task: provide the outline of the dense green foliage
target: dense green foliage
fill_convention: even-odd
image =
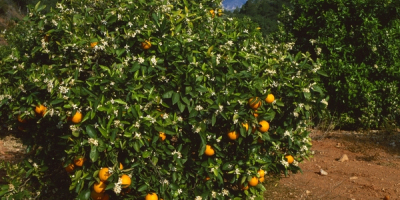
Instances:
[[[385,126],[393,127],[399,125],[400,117],[400,50],[400,1],[384,0],[331,0],[311,1],[301,0],[292,2],[292,9],[287,9],[281,19],[284,29],[283,33],[288,33],[283,39],[296,39],[293,51],[311,52],[313,59],[318,58],[322,64],[322,68],[328,73],[329,77],[324,79],[325,88],[329,93],[330,99],[329,106],[331,113],[336,114],[340,117],[340,125],[344,128],[381,128]]]
[[[38,4],[32,8],[24,20],[5,34],[12,51],[0,61],[0,117],[13,130],[19,128],[29,152],[28,160],[20,165],[18,171],[27,173],[23,179],[6,179],[11,184],[1,188],[1,195],[17,198],[23,188],[34,188],[26,191],[45,199],[64,197],[65,188],[80,199],[87,199],[95,183],[100,181],[98,176],[100,168],[109,168],[113,174],[107,179],[106,193],[113,199],[142,199],[148,192],[156,192],[162,199],[235,199],[250,198],[261,199],[265,187],[258,182],[260,168],[268,174],[295,173],[299,171],[298,163],[309,157],[311,144],[307,129],[313,117],[320,115],[328,105],[320,85],[321,64],[313,61],[308,53],[289,54],[293,43],[278,43],[265,40],[255,24],[248,19],[240,20],[220,14],[220,1],[211,0],[193,1],[140,1],[124,0],[116,1],[68,0],[56,5],[56,9],[46,14],[41,14],[45,7]],[[81,167],[76,165],[69,175],[71,185],[63,185],[49,177],[60,176],[58,171],[72,163],[77,156],[87,159]],[[130,175],[132,183],[123,190],[119,177],[123,174]],[[260,97],[260,107],[255,111],[248,104],[251,97]],[[270,123],[269,131],[261,131],[259,123],[262,119]],[[226,134],[235,130],[239,138],[231,141]],[[214,149],[215,155],[205,155],[207,144]],[[269,94],[275,94],[275,100],[268,103],[263,99]],[[256,185],[244,190],[253,176],[256,180]],[[74,122],[74,116],[79,112],[83,114],[83,119]],[[291,163],[284,157],[289,154],[294,157],[295,162]],[[40,105],[48,107],[45,112],[39,111]],[[166,134],[165,142],[160,135],[161,131]],[[119,163],[125,167],[119,170]],[[249,129],[243,127],[247,122]]]
[[[290,8],[290,0],[249,0],[240,8],[238,8],[232,12],[232,16],[240,18],[247,17],[251,18],[251,20],[258,24],[264,36],[270,35],[270,34],[278,32],[278,27],[279,21],[278,15],[281,13],[283,4]]]

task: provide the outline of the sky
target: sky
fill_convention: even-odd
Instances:
[[[223,5],[224,9],[229,10],[233,10],[237,7],[240,7],[248,1],[246,0],[224,0],[223,3]]]

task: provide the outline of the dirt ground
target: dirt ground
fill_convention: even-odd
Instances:
[[[312,131],[314,157],[307,161],[300,164],[304,174],[292,174],[288,177],[283,177],[280,181],[276,180],[272,180],[266,185],[267,191],[264,199],[336,199],[340,200],[344,199],[353,200],[384,199],[400,199],[400,132],[388,134],[375,131],[368,133],[361,133],[345,131],[337,131],[326,133],[319,131]],[[345,153],[349,160],[341,162],[339,160]],[[321,169],[329,173],[324,176],[319,173]]]
[[[295,174],[291,174],[287,177],[281,177],[281,180],[270,178],[266,184],[267,191],[265,194],[265,199],[335,199],[340,200],[345,199],[352,200],[387,199],[393,200],[400,199],[400,132],[388,134],[376,131],[368,133],[351,132],[347,131],[335,131],[327,133],[322,131],[314,130],[312,132],[314,157],[300,164],[303,173]],[[0,161],[8,161],[17,162],[23,158],[24,149],[19,140],[9,133],[5,135],[4,131],[0,131]],[[349,160],[340,163],[339,159],[343,154],[347,155]],[[321,169],[328,173],[325,177],[319,173]]]

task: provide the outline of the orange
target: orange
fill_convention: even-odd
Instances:
[[[19,122],[24,123],[28,122],[27,121],[27,119],[22,119],[20,115],[18,115],[18,118],[17,118]]]
[[[215,16],[215,12],[212,8],[209,12],[211,13],[213,19]]]
[[[249,127],[248,123],[242,123],[242,126],[245,127],[246,131],[247,132],[249,128]]]
[[[248,190],[249,188],[248,184],[246,187],[242,186],[241,187],[242,190]]]
[[[80,123],[82,119],[82,113],[78,111],[77,111],[73,117],[72,117],[71,121],[74,123]]]
[[[159,132],[159,136],[163,142],[166,138],[166,134],[163,132]]]
[[[262,104],[262,103],[259,97],[253,97],[249,99],[248,102],[249,106],[253,109],[255,110],[261,106]]]
[[[222,15],[222,9],[218,9],[218,16],[221,17]]]
[[[102,200],[105,195],[104,193],[97,193],[93,190],[91,193],[91,198],[94,200]]]
[[[36,106],[35,110],[36,114],[43,116],[45,115],[47,108],[45,106],[41,105],[37,106]]]
[[[66,168],[65,166],[65,170],[69,173],[73,172],[75,166],[73,165],[75,164],[70,163],[72,164],[69,164]]]
[[[285,157],[290,165],[292,162],[293,164],[294,160],[293,156],[289,155],[286,155]]]
[[[24,127],[20,126],[18,126],[18,130],[23,131],[25,131]]]
[[[275,99],[273,94],[268,94],[265,100],[266,102],[267,103],[271,104]]]
[[[97,42],[94,42],[90,43],[91,48],[93,48],[99,43]]]
[[[127,175],[124,174],[120,177],[122,181],[121,186],[122,184],[122,188],[126,188],[130,186],[131,184],[131,178]]]
[[[259,115],[257,112],[257,110],[254,110],[253,116],[257,118]]]
[[[75,166],[82,167],[85,160],[83,157],[75,157],[74,162]]]
[[[104,193],[105,191],[105,189],[107,185],[102,181],[98,182],[100,183],[95,183],[93,186],[93,190],[97,193]]]
[[[121,162],[119,168],[121,170],[123,170],[123,166]]]
[[[259,177],[264,177],[265,175],[265,171],[261,169],[258,171],[258,174],[261,176]]]
[[[150,48],[151,46],[151,45],[150,41],[146,40],[144,40],[146,41],[141,43],[142,49],[146,50]]]
[[[111,175],[109,172],[109,171],[108,167],[103,167],[105,168],[100,169],[99,174],[99,179],[102,181],[106,181]]]
[[[209,145],[206,145],[205,154],[208,156],[213,156],[215,153],[214,149]]]
[[[109,195],[107,194],[105,194],[102,198],[101,200],[109,200]]]
[[[206,177],[204,180],[205,182],[211,179],[209,178],[211,177]]]
[[[258,171],[259,176],[260,174],[259,182],[264,182],[265,178],[264,179],[265,173],[265,171],[261,169]]]
[[[145,198],[145,200],[158,200],[158,195],[155,193],[148,193]]]
[[[259,126],[258,130],[263,133],[268,131],[269,129],[269,123],[267,121],[263,120],[259,122],[260,128]]]
[[[253,186],[253,187],[258,185],[259,181],[257,177],[252,177],[250,181],[248,181],[248,185]]]
[[[228,132],[228,134],[227,134],[230,140],[235,140],[240,136],[235,132],[237,131],[231,131],[233,132]]]

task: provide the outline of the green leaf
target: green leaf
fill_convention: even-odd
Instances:
[[[327,73],[321,70],[318,70],[317,73],[323,76],[328,77],[329,77]]]
[[[96,162],[98,160],[99,156],[99,152],[97,150],[96,146],[92,145],[90,153],[90,158],[92,162]]]
[[[180,94],[176,92],[174,92],[172,96],[172,101],[173,105],[174,105],[178,102],[180,98]]]
[[[120,99],[115,99],[114,101],[119,104],[126,105],[128,104]]]
[[[147,187],[149,187],[145,184],[143,185],[138,188],[138,192],[141,192],[147,190]]]
[[[97,138],[97,134],[95,129],[93,125],[87,125],[86,128],[86,132],[89,136],[91,138]]]
[[[174,92],[175,91],[170,90],[172,91],[169,91],[165,93],[164,93],[162,97],[165,98],[171,98]]]
[[[151,154],[151,152],[149,151],[143,151],[142,154],[143,158],[148,158]]]
[[[185,110],[186,106],[180,101],[178,101],[178,107],[181,113],[182,112]]]
[[[52,101],[49,103],[52,105],[60,104],[58,103],[64,102],[64,99],[56,99]]]

